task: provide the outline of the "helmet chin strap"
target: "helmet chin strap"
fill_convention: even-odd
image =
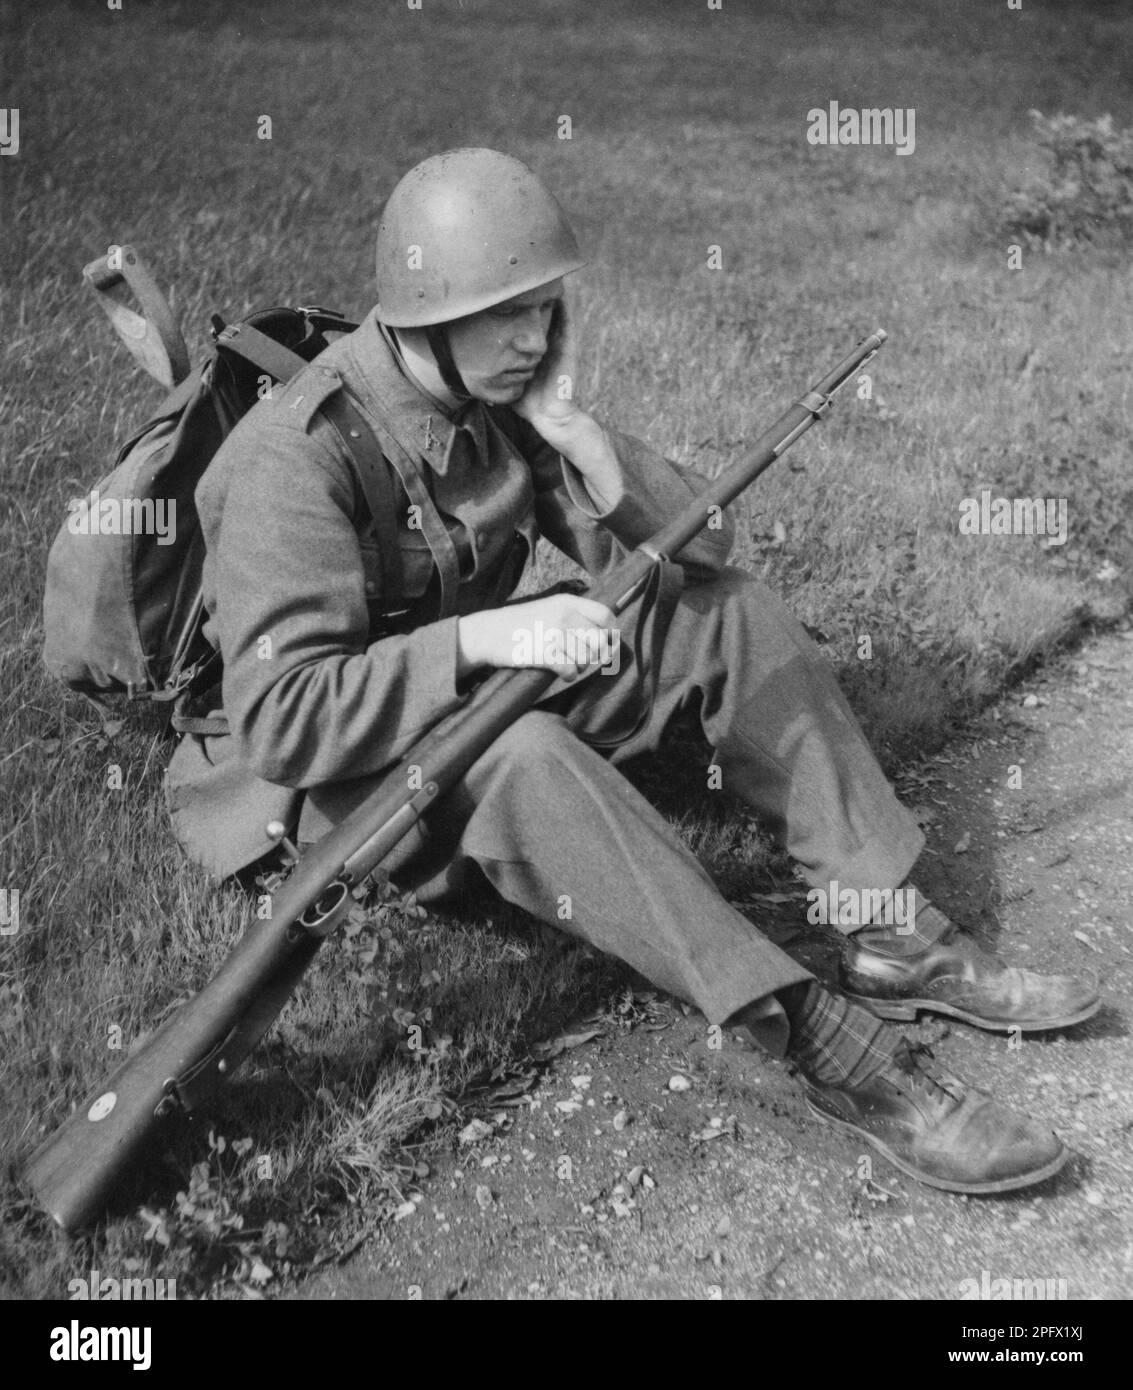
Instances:
[[[450,391],[464,401],[471,399],[471,394],[461,376],[453,358],[446,323],[427,326],[425,330],[429,347],[434,357],[443,381]]]

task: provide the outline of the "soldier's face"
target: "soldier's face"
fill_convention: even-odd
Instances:
[[[553,313],[563,293],[563,281],[559,279],[514,297],[504,303],[454,322],[449,328],[449,344],[455,364],[470,394],[490,404],[511,404],[522,396],[548,349]]]

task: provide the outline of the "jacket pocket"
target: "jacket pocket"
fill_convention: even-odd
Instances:
[[[434,570],[433,557],[423,535],[418,532],[407,532],[399,534],[399,547],[402,575],[402,600],[392,606],[392,611],[403,611],[412,602],[421,598],[427,592]],[[360,544],[366,600],[372,616],[391,611],[391,606],[383,591],[381,554],[378,545],[373,540],[363,540]]]

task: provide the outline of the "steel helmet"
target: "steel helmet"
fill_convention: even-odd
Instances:
[[[392,327],[425,327],[445,323],[475,313],[579,269],[584,263],[573,233],[558,202],[526,164],[500,152],[483,148],[461,148],[430,157],[412,168],[396,185],[382,212],[378,231],[376,257],[379,321]]]

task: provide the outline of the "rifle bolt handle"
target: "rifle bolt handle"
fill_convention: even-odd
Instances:
[[[297,863],[300,857],[299,851],[292,841],[286,835],[286,828],[281,821],[271,821],[266,827],[266,833],[271,840],[284,850],[293,863]]]

